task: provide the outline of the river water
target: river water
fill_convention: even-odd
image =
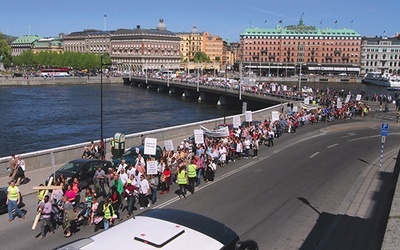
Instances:
[[[100,139],[100,84],[78,85],[24,86],[0,87],[0,157],[30,152],[79,143]],[[129,134],[221,117],[240,113],[241,110],[220,107],[215,104],[208,103],[195,100],[165,93],[157,93],[156,91],[119,84],[103,84],[103,128],[104,138],[112,137],[117,132]]]
[[[0,157],[30,152],[96,140],[100,140],[100,86],[96,84],[83,84],[78,85],[24,86],[0,87]],[[103,109],[104,118],[103,128],[104,138],[112,137],[117,132],[128,134],[221,117],[241,113],[241,107],[220,107],[213,103],[200,102],[196,100],[154,91],[120,84],[103,84]],[[384,94],[393,94],[387,92],[386,88],[350,83],[303,83],[303,86],[332,89],[350,91],[355,94],[364,91],[372,96],[373,93]]]

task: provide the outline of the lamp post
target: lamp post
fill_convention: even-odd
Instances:
[[[101,54],[100,59],[100,81],[101,85],[100,102],[100,115],[101,119],[100,124],[100,131],[101,135],[100,136],[101,142],[101,146],[102,146],[104,151],[104,155],[105,155],[105,151],[106,149],[105,144],[103,140],[103,68],[102,70],[103,62],[103,54]]]

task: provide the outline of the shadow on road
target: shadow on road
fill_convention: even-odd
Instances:
[[[372,209],[369,218],[363,218],[345,215],[346,214],[332,214],[318,211],[306,198],[300,197],[296,198],[319,214],[319,217],[315,225],[303,244],[300,249],[377,249],[381,249],[382,244],[394,193],[399,175],[400,161],[397,160],[393,173],[380,172],[379,178],[383,181],[378,191],[375,192],[371,198],[375,202],[376,206],[363,209]]]

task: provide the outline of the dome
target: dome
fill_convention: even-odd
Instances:
[[[157,26],[157,30],[161,30],[166,31],[167,29],[165,23],[164,24],[163,19],[160,19],[158,25]]]
[[[191,33],[199,33],[199,32],[196,25],[194,25],[192,29]]]

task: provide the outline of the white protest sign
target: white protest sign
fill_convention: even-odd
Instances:
[[[237,127],[241,126],[241,120],[240,116],[234,116],[233,119],[233,127],[235,128],[239,128]]]
[[[252,111],[246,111],[245,114],[245,121],[247,122],[251,122],[252,120]]]
[[[293,112],[298,112],[298,107],[297,106],[293,106]]]
[[[144,154],[147,155],[156,155],[157,138],[145,138],[144,145]]]
[[[360,101],[362,96],[359,94],[357,94],[356,99],[356,101]]]
[[[279,112],[277,111],[272,111],[272,122],[279,120]]]
[[[171,151],[175,149],[174,148],[172,140],[168,140],[164,141],[164,146],[167,151]]]
[[[198,144],[204,144],[204,137],[203,130],[199,129],[201,130],[194,130],[195,143]]]
[[[277,91],[276,90],[276,86],[274,85],[270,86],[272,87],[271,90],[273,92]]]
[[[147,174],[151,174],[155,175],[158,174],[157,165],[157,161],[147,161],[147,168],[146,166],[147,170]]]
[[[283,91],[287,91],[287,86],[285,85],[283,85]]]
[[[303,102],[304,104],[309,105],[310,101],[310,98],[308,97],[306,97]]]
[[[342,108],[342,99],[341,98],[337,98],[337,108],[340,109]]]
[[[351,95],[348,94],[346,97],[345,103],[348,103],[350,101]]]

